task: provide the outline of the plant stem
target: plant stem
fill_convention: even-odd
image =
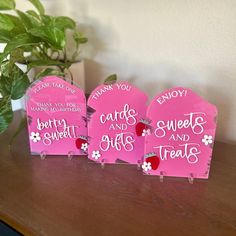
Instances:
[[[41,45],[40,43],[39,48],[41,52],[45,57],[45,58],[49,59],[50,58],[44,50],[44,48],[42,44]]]
[[[67,53],[65,48],[64,51],[64,62],[67,62]]]
[[[67,69],[70,75],[71,79],[71,83],[73,86],[74,82],[73,73],[71,72],[69,68]]]

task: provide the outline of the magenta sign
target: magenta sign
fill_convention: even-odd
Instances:
[[[29,141],[30,143],[31,153],[36,155],[43,153],[46,155],[71,155],[82,155],[86,154],[87,148],[87,140],[86,109],[86,101],[84,93],[82,90],[70,84],[61,78],[54,76],[49,76],[35,82],[28,90],[26,106],[28,121]]]
[[[147,117],[151,120],[152,132],[146,136],[145,145],[145,153],[142,167],[145,174],[155,175],[200,178],[208,178],[216,127],[216,122],[217,110],[215,106],[209,103],[194,93],[189,89],[178,87],[166,91],[154,98],[148,108],[147,113]]]
[[[135,87],[126,82],[118,82],[110,85],[102,85],[96,88],[89,97],[88,104],[89,109],[94,111],[89,116],[88,131],[89,141],[88,158],[99,163],[125,163],[136,164],[141,162],[144,150],[144,136],[139,128],[145,127],[141,121],[146,115],[147,97],[145,94]]]

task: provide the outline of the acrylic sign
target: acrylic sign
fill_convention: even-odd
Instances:
[[[147,97],[145,94],[135,87],[126,82],[118,82],[110,85],[102,85],[96,88],[89,97],[88,104],[89,109],[94,111],[88,117],[89,121],[88,126],[89,146],[88,153],[88,158],[99,163],[120,163],[141,164],[144,150],[144,134],[140,128],[146,125],[142,124],[142,119],[146,117]]]
[[[142,167],[145,174],[165,176],[187,177],[198,178],[208,178],[210,166],[215,133],[217,110],[215,106],[204,100],[189,89],[178,87],[164,92],[153,99],[147,110],[147,116],[151,121],[152,131],[150,135],[146,136],[145,145],[145,153]]]
[[[83,91],[59,77],[53,76],[49,76],[35,82],[29,89],[28,88],[26,105],[28,121],[28,126],[30,146],[32,154],[39,154],[43,152],[47,155],[68,155],[69,152],[73,155],[85,155],[87,150],[87,145],[85,141],[87,136],[86,117],[86,99]]]

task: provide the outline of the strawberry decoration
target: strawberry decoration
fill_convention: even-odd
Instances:
[[[84,149],[85,146],[88,146],[88,142],[87,137],[83,136],[79,136],[76,140],[76,147],[79,149]]]
[[[139,136],[146,136],[142,134],[146,133],[144,131],[151,129],[150,128],[150,124],[149,126],[150,121],[142,119],[136,124],[135,131],[136,129],[136,135]]]
[[[160,163],[160,159],[161,158],[157,157],[156,153],[150,153],[146,155],[145,156],[145,162],[147,163],[151,163],[151,166],[152,170],[156,170],[158,167]]]

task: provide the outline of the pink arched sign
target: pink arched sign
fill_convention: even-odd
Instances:
[[[67,82],[61,78],[54,76],[49,76],[35,82],[27,91],[27,97],[26,106],[28,121],[29,141],[30,143],[31,153],[36,155],[39,154],[44,153],[44,155],[82,155],[86,154],[87,148],[86,140],[87,136],[86,117],[86,99],[83,91]]]
[[[216,127],[216,121],[217,111],[216,107],[203,99],[189,89],[178,87],[166,91],[155,97],[149,106],[147,112],[147,116],[151,121],[152,132],[146,137],[145,144],[145,153],[142,167],[145,174],[167,176],[201,178],[208,179]]]
[[[144,138],[140,129],[136,127],[142,126],[142,119],[145,118],[147,104],[147,96],[134,86],[126,82],[116,82],[118,83],[107,85],[102,85],[96,88],[89,97],[88,104],[89,110],[88,117],[89,121],[88,126],[89,146],[88,153],[88,158],[99,163],[120,163],[141,164],[144,148]]]

